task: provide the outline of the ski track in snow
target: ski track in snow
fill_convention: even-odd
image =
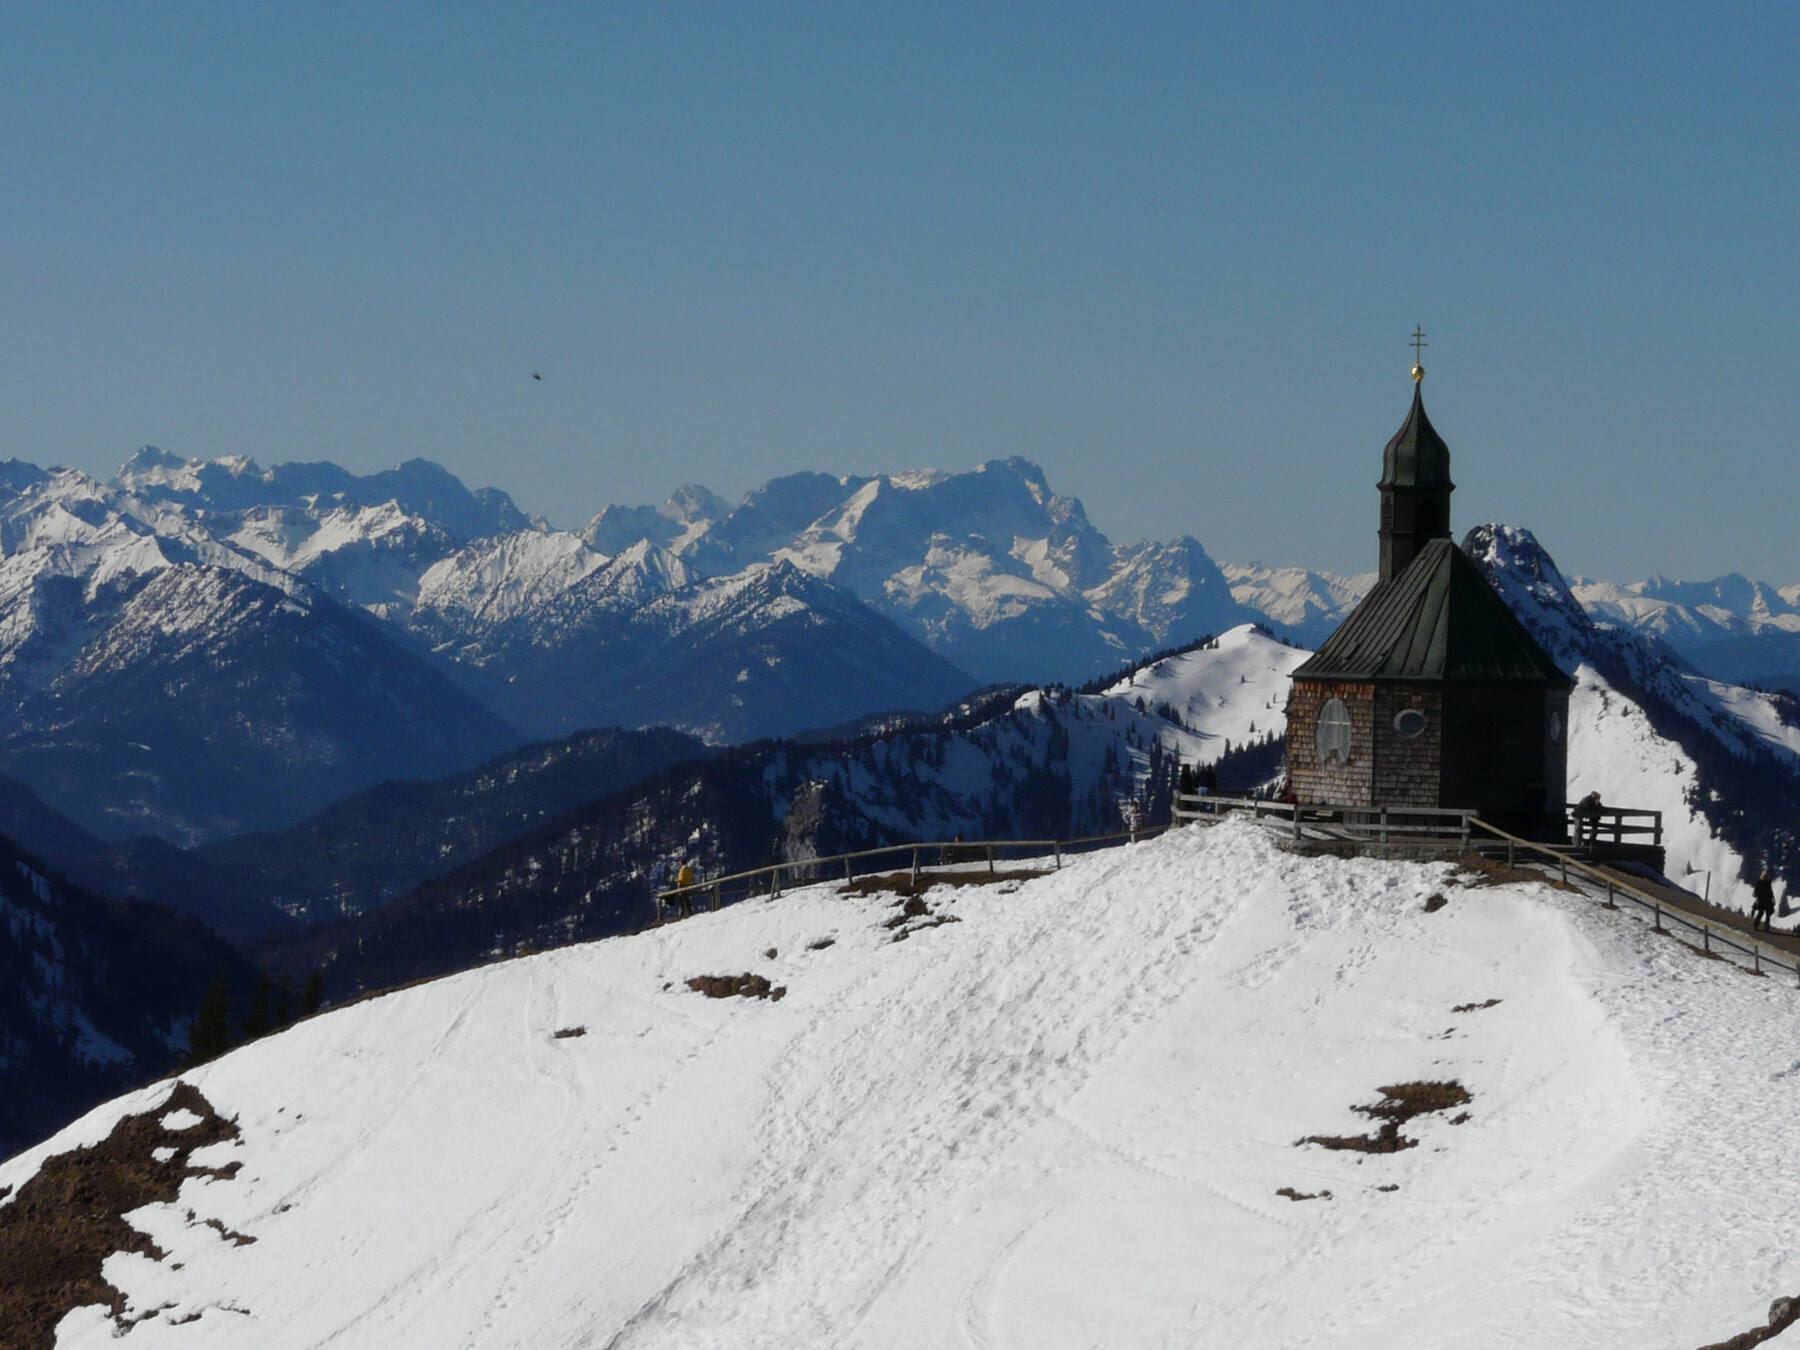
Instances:
[[[234,1053],[190,1077],[242,1129],[237,1180],[188,1183],[179,1202],[133,1216],[170,1251],[166,1263],[116,1255],[107,1266],[134,1314],[164,1307],[126,1338],[141,1347],[969,1347],[1391,1347],[1694,1346],[1761,1324],[1770,1298],[1800,1291],[1790,1232],[1800,1189],[1778,1166],[1800,1140],[1799,992],[1691,953],[1629,918],[1543,886],[1461,889],[1445,865],[1294,857],[1241,821],[1085,857],[1028,885],[935,892],[932,905],[963,920],[892,942],[886,904],[814,888],[621,939],[503,964],[344,1009]],[[1474,1095],[1465,1125],[1426,1115],[1405,1128],[1418,1147],[1381,1156],[1294,1146],[1306,1134],[1361,1133],[1382,1084],[1455,1077]],[[21,1184],[43,1156],[102,1136],[121,1112],[155,1107],[167,1086],[124,1097],[0,1169],[0,1186]],[[783,1002],[700,998],[685,978],[748,969],[790,988]],[[64,1319],[59,1346],[113,1344],[115,1328],[94,1308]],[[181,1217],[185,1208],[258,1240],[240,1248]],[[1283,1185],[1333,1197],[1295,1203],[1274,1194]],[[1441,889],[1451,903],[1427,916],[1422,899]]]

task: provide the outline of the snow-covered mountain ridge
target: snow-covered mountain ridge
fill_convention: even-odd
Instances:
[[[711,875],[888,844],[954,838],[1066,838],[1121,829],[1127,803],[1136,801],[1150,821],[1166,819],[1179,765],[1215,764],[1226,785],[1246,789],[1274,777],[1288,673],[1306,654],[1246,625],[1091,694],[1061,686],[986,695],[937,716],[885,720],[873,730],[836,741],[803,739],[737,747],[699,762],[678,765],[610,798],[595,801],[407,893],[340,929],[295,935],[273,957],[296,974],[322,968],[332,998],[462,969],[510,953],[635,930],[645,921],[653,889],[669,884],[684,857]]]
[[[1288,856],[1248,825],[1224,824],[1080,859],[1042,879],[929,893],[928,912],[894,929],[895,897],[840,895],[832,884],[623,938],[512,962],[333,1012],[241,1050],[187,1077],[238,1136],[200,1151],[192,1165],[235,1168],[229,1179],[192,1179],[130,1218],[164,1253],[107,1260],[131,1342],[149,1347],[418,1345],[676,1347],[832,1345],[1402,1347],[1435,1350],[1712,1344],[1762,1324],[1771,1300],[1800,1286],[1789,1238],[1800,1193],[1766,1162],[1800,1140],[1788,1085],[1800,1007],[1791,989],[1700,958],[1621,914],[1535,884],[1467,889],[1448,866]],[[1310,1136],[1361,1136],[1386,1085],[1454,1082],[1469,1101],[1403,1126],[1410,1148],[1371,1154],[1295,1145]],[[125,1113],[168,1111],[166,1085],[112,1103],[0,1169],[0,1225],[59,1153],[103,1139]],[[784,991],[779,1001],[701,997],[688,979],[750,970]],[[61,1319],[59,1346],[114,1345],[119,1325],[93,1304]]]

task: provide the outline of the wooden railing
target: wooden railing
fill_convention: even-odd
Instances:
[[[1142,840],[1164,832],[1170,825],[1156,825],[1061,840],[1001,840],[926,842],[892,845],[810,859],[786,861],[697,881],[688,886],[663,889],[654,896],[659,921],[669,906],[683,904],[688,910],[705,901],[713,910],[746,898],[779,896],[784,890],[829,880],[853,881],[856,876],[895,869],[892,861],[886,867],[871,865],[877,859],[896,860],[910,871],[914,887],[929,871],[985,867],[989,875],[996,875],[1001,862],[1009,860],[1045,864],[1052,870],[1060,870],[1065,856]]]
[[[1505,843],[1507,864],[1516,865],[1519,853],[1528,853],[1557,866],[1564,885],[1572,872],[1605,887],[1606,904],[1611,908],[1620,896],[1653,914],[1655,931],[1663,932],[1665,920],[1701,935],[1703,952],[1716,955],[1715,946],[1749,957],[1756,974],[1767,965],[1794,975],[1800,982],[1800,964],[1735,929],[1727,929],[1664,904],[1660,898],[1600,868],[1569,856],[1566,852],[1517,836],[1476,817],[1472,822],[1475,829]]]
[[[1294,837],[1337,838],[1379,843],[1454,840],[1467,845],[1475,813],[1469,809],[1402,806],[1376,807],[1349,807],[1318,803],[1292,803],[1251,798],[1234,798],[1200,794],[1177,794],[1173,813],[1178,820],[1209,820],[1231,812],[1247,812],[1254,818],[1281,821]]]
[[[1634,842],[1647,836],[1652,847],[1662,847],[1662,812],[1657,810],[1617,808],[1602,806],[1586,814],[1577,802],[1567,808],[1571,836],[1578,844],[1609,843],[1620,845]]]

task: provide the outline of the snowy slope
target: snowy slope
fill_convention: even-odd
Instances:
[[[1210,646],[1147,666],[1105,691],[1108,698],[1134,702],[1141,697],[1151,708],[1166,704],[1174,710],[1185,733],[1182,743],[1184,763],[1211,763],[1222,754],[1227,743],[1238,747],[1264,736],[1284,737],[1286,733],[1286,706],[1291,672],[1311,654],[1306,650],[1282,644],[1254,626],[1244,625],[1222,634]]]
[[[1569,786],[1571,800],[1597,789],[1609,803],[1663,811],[1670,874],[1704,888],[1707,871],[1713,900],[1747,910],[1749,879],[1745,874],[1768,862],[1779,868],[1795,864],[1786,844],[1793,823],[1784,805],[1800,795],[1800,720],[1790,699],[1707,679],[1642,634],[1593,620],[1540,543],[1526,529],[1490,524],[1471,529],[1463,545],[1515,611],[1578,683],[1571,702]]]
[[[1791,1240],[1800,1184],[1765,1163],[1800,1146],[1792,1045],[1800,1030],[1800,997],[1777,981],[1751,979],[1587,901],[1534,886],[1463,890],[1441,865],[1294,858],[1242,823],[1082,858],[1045,880],[932,894],[932,909],[961,921],[892,939],[892,903],[815,889],[627,938],[513,962],[338,1011],[240,1051],[189,1077],[243,1133],[194,1160],[243,1168],[132,1216],[168,1255],[109,1259],[139,1346],[790,1347],[1220,1347],[1457,1350],[1698,1346],[1762,1324],[1770,1300],[1800,1287]],[[1426,1115],[1404,1129],[1419,1147],[1378,1156],[1295,1146],[1297,1138],[1370,1130],[1351,1110],[1394,1082],[1449,1079],[1470,1091],[1467,1123]],[[157,1109],[165,1087],[124,1098],[0,1169],[0,1187],[25,1185],[46,1156],[104,1135],[122,1111]],[[683,987],[687,977],[748,969],[786,988],[782,1001],[707,1000]],[[113,1345],[114,1323],[94,1306],[63,1319],[59,1347]],[[1292,1202],[1281,1187],[1332,1198]]]

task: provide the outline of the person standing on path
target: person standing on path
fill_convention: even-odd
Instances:
[[[1770,871],[1765,865],[1753,887],[1752,927],[1754,932],[1759,926],[1765,931],[1772,931],[1771,922],[1775,907],[1772,876]]]
[[[697,875],[691,860],[684,860],[678,870],[675,880],[675,887],[680,893],[676,896],[680,917],[691,917],[693,913],[693,893],[682,888],[694,886],[697,880]]]

